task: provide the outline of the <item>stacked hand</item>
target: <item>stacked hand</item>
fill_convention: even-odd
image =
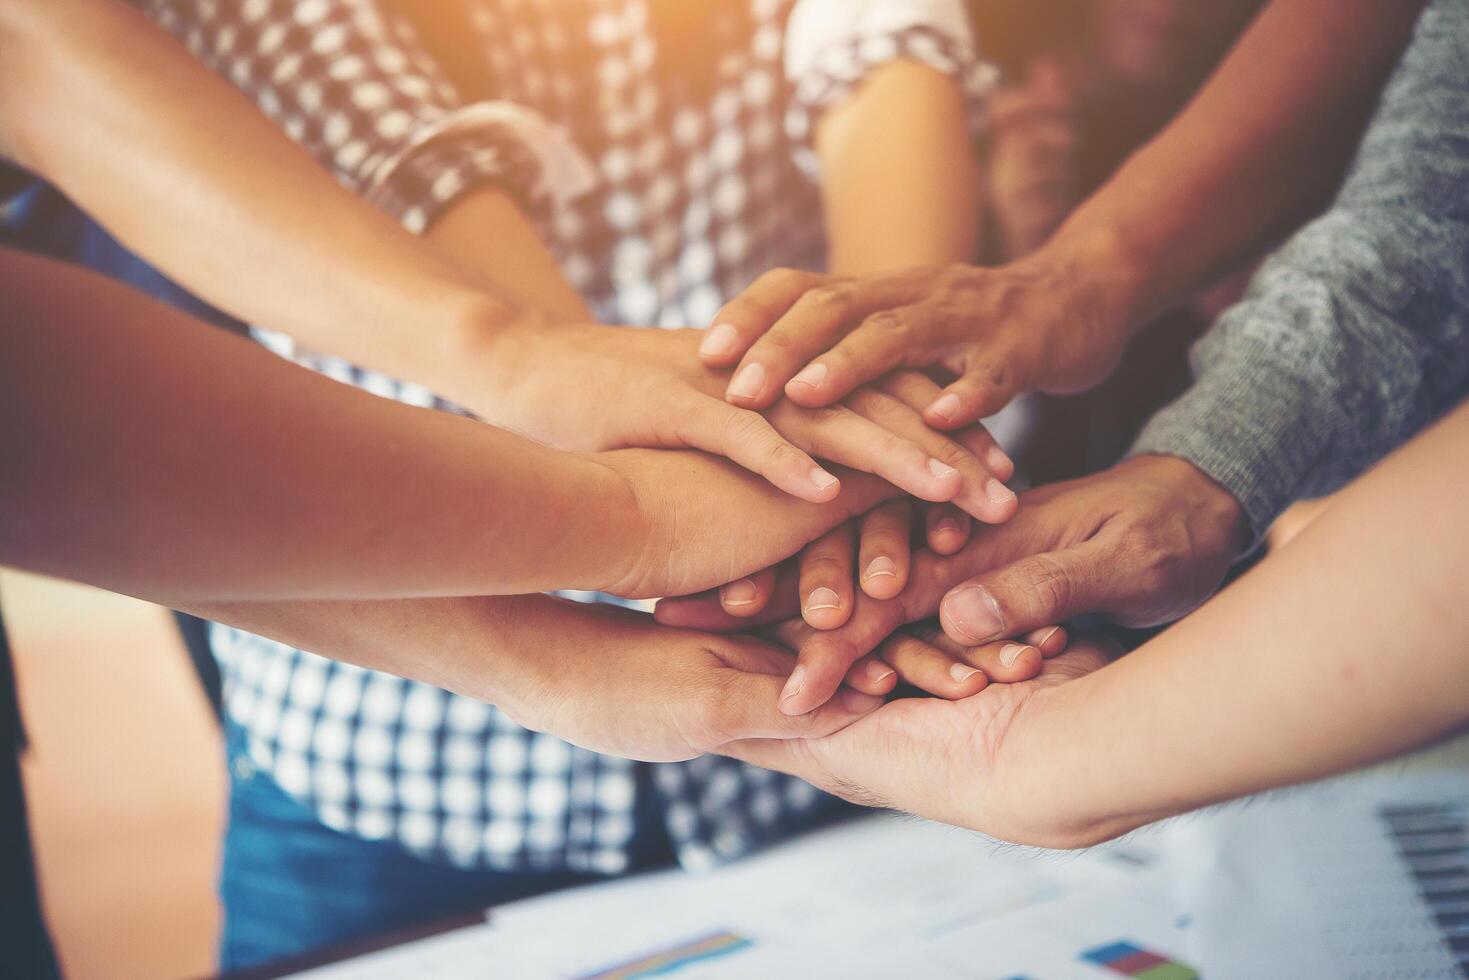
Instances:
[[[1214,591],[1247,542],[1241,509],[1233,497],[1186,461],[1144,455],[1098,475],[1025,492],[1018,516],[1001,527],[981,531],[955,556],[926,551],[915,554],[907,587],[889,599],[858,593],[850,618],[838,628],[812,633],[800,647],[801,691],[787,703],[789,710],[800,711],[824,702],[843,680],[869,668],[866,659],[905,624],[939,615],[948,638],[967,647],[1019,637],[1050,652],[1049,625],[1086,613],[1103,613],[1124,626],[1146,626],[1170,621],[1192,610]],[[759,610],[733,617],[714,594],[662,601],[656,613],[660,622],[705,630],[747,629],[756,624],[782,621],[800,613],[802,597],[787,577],[785,588],[772,589]],[[939,695],[951,696],[951,688],[911,680]]]
[[[1065,847],[1086,842],[1066,840],[1046,825],[1026,787],[1026,760],[1015,754],[1020,735],[1046,707],[1047,692],[1102,667],[1114,651],[1099,642],[1078,642],[1064,654],[1047,661],[1038,674],[1022,682],[990,686],[962,699],[909,698],[892,701],[830,736],[798,740],[754,739],[727,744],[720,752],[755,764],[796,775],[831,793],[863,805],[891,807],[1016,842]]]
[[[625,448],[696,449],[722,456],[762,476],[787,493],[814,503],[836,498],[840,480],[817,459],[878,476],[908,494],[927,501],[950,501],[965,513],[987,522],[1005,521],[1015,510],[1015,496],[1004,485],[1014,466],[982,427],[972,426],[949,436],[931,429],[921,412],[939,391],[933,380],[915,372],[898,372],[846,393],[826,407],[807,408],[790,401],[763,405],[763,413],[731,405],[723,398],[730,374],[700,365],[696,353],[702,331],[652,330],[525,320],[500,332],[487,351],[485,374],[475,388],[483,393],[468,405],[487,420],[559,449],[593,452]]]

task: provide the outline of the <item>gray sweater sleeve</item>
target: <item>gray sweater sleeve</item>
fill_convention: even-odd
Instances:
[[[1224,313],[1192,351],[1193,387],[1149,421],[1131,452],[1175,455],[1190,461],[1238,497],[1258,535],[1294,500],[1329,493],[1349,481],[1455,403],[1469,387],[1469,0],[1435,0],[1421,18],[1410,46],[1383,93],[1338,197],[1328,211],[1304,227],[1263,264],[1242,301]]]

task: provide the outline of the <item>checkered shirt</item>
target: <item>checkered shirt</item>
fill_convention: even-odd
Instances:
[[[418,232],[469,189],[493,184],[513,194],[537,224],[569,280],[606,322],[676,326],[708,322],[725,300],[772,266],[821,268],[825,253],[816,162],[809,143],[813,117],[846,97],[873,68],[904,58],[953,76],[970,97],[976,126],[992,73],[975,56],[960,0],[743,0],[749,16],[712,18],[702,44],[718,62],[708,91],[660,83],[646,0],[467,0],[477,44],[495,82],[495,100],[466,105],[407,24],[372,0],[144,0],[149,14],[242,90],[343,182]],[[800,781],[715,756],[655,766],[639,781],[639,764],[590,752],[518,726],[492,707],[426,685],[330,660],[217,625],[211,639],[224,673],[226,714],[246,730],[249,759],[334,829],[368,839],[393,839],[417,855],[465,867],[620,872],[629,866],[639,785],[653,794],[678,858],[687,867],[711,866],[819,819],[839,805]],[[274,349],[330,376],[406,402],[444,407],[428,390],[295,348],[286,337],[260,335]]]

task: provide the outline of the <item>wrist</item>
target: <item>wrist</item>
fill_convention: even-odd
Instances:
[[[1146,262],[1130,248],[1126,240],[1108,228],[1092,229],[1069,219],[1038,249],[1016,263],[1045,267],[1077,295],[1077,308],[1087,311],[1092,321],[1122,345],[1154,312],[1149,294]]]
[[[591,483],[583,502],[594,502],[594,506],[582,506],[583,511],[596,515],[597,543],[586,567],[586,583],[577,587],[619,595],[630,595],[630,583],[637,581],[651,534],[651,524],[639,486],[626,465],[631,456],[621,451],[578,456],[588,465],[588,478]]]
[[[1184,457],[1160,454],[1141,454],[1124,461],[1120,466],[1147,470],[1148,479],[1157,481],[1168,487],[1173,497],[1185,503],[1191,529],[1202,544],[1235,557],[1243,553],[1251,540],[1250,522],[1243,506],[1234,494],[1195,464]]]

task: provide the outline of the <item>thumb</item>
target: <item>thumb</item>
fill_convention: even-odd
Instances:
[[[940,619],[946,634],[958,643],[973,646],[1017,635],[1087,613],[1103,610],[1111,599],[1117,577],[1107,571],[1109,550],[1105,544],[1089,541],[1069,549],[1032,555],[974,578],[948,591],[940,606]]]

